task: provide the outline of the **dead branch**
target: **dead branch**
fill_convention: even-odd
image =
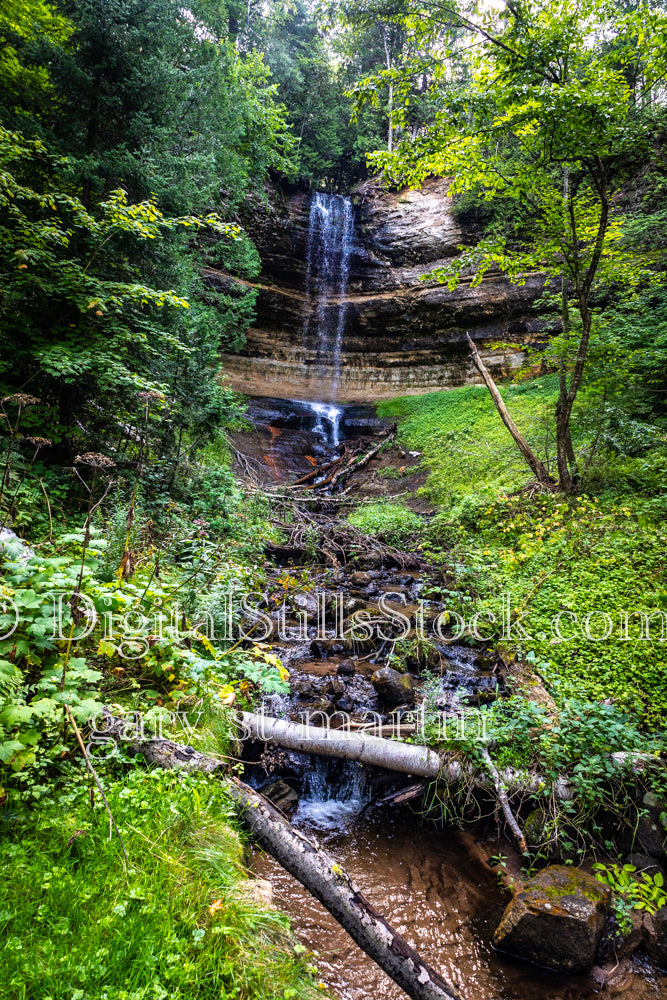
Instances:
[[[474,364],[480,373],[490,393],[497,410],[502,420],[537,480],[542,483],[552,483],[553,481],[542,461],[536,455],[522,434],[512,418],[493,379],[485,365],[469,333],[466,333]]]
[[[527,854],[528,850],[525,837],[511,809],[504,782],[498,770],[493,762],[487,749],[483,747],[481,753],[482,758],[493,780],[497,797],[508,824],[523,854]]]

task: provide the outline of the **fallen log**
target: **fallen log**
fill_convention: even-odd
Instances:
[[[336,458],[322,465],[318,465],[305,475],[291,483],[289,488],[298,486],[308,482],[312,479],[316,478],[323,473],[331,469],[335,466],[339,466],[344,460],[348,451],[347,446],[344,446],[343,453]]]
[[[352,459],[340,470],[336,471],[334,475],[330,476],[315,488],[326,484],[333,488],[340,482],[350,474],[354,473],[369,463],[387,442],[391,441],[395,438],[397,431],[396,425],[393,425],[385,436],[381,440],[360,457],[357,462],[356,457]]]
[[[163,768],[177,768],[220,776],[244,823],[266,850],[310,892],[322,903],[361,948],[414,1000],[462,1000],[458,991],[424,961],[400,934],[384,919],[331,856],[314,842],[295,829],[271,802],[239,779],[226,773],[226,762],[166,739],[141,739],[136,737],[136,726],[105,712],[106,728],[102,733],[96,732],[96,739],[107,737],[119,741],[132,753],[141,755],[150,763]]]
[[[534,452],[512,418],[492,377],[481,358],[474,342],[467,331],[466,335],[473,359],[473,363],[481,375],[491,395],[492,399],[501,418],[538,482],[545,484],[553,484],[553,480],[544,464]]]
[[[546,777],[538,773],[511,768],[506,768],[491,775],[455,758],[446,758],[429,747],[404,743],[344,729],[332,729],[273,718],[259,714],[242,712],[239,716],[242,731],[241,736],[274,743],[284,748],[298,752],[342,758],[398,772],[448,783],[465,782],[479,789],[496,793],[498,779],[505,794],[542,795],[549,783]],[[576,796],[575,788],[566,776],[562,775],[551,785],[550,792],[556,800],[563,802],[572,801]],[[618,766],[629,763],[639,768],[647,767],[654,759],[649,754],[632,754],[617,752],[609,755],[609,759]]]

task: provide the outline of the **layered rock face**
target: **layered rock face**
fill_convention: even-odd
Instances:
[[[543,289],[543,276],[529,274],[521,287],[498,275],[487,276],[478,288],[467,278],[452,292],[446,286],[420,280],[424,272],[457,256],[459,244],[473,245],[479,235],[474,226],[459,222],[444,179],[429,179],[420,190],[387,191],[369,182],[354,191],[355,223],[347,291],[342,299],[331,294],[325,308],[334,311],[344,302],[345,322],[337,374],[318,350],[316,323],[306,321],[318,305],[306,292],[310,197],[305,191],[288,194],[272,192],[269,206],[253,209],[245,223],[262,256],[256,322],[241,353],[222,355],[222,368],[233,386],[251,395],[311,400],[363,401],[452,387],[481,379],[470,363],[466,331],[478,342],[480,353],[496,376],[505,375],[523,362],[525,345],[541,330],[532,305]],[[227,284],[225,276],[209,270],[207,281]],[[491,350],[492,343],[504,342],[504,348]]]

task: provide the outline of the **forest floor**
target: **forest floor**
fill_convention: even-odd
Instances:
[[[150,609],[187,595],[210,614],[220,614],[216,596],[230,581],[292,603],[300,592],[336,578],[367,604],[403,574],[406,596],[419,592],[469,624],[460,638],[463,659],[501,652],[505,661],[534,674],[551,699],[547,710],[516,690],[486,706],[495,765],[539,769],[548,775],[569,774],[579,790],[577,809],[542,816],[543,852],[537,843],[534,860],[543,864],[557,842],[560,856],[575,862],[596,854],[614,858],[633,848],[598,819],[601,811],[631,824],[642,820],[635,802],[647,789],[664,796],[664,725],[667,714],[667,669],[658,621],[643,639],[637,611],[649,615],[666,604],[663,452],[656,448],[629,458],[607,453],[578,495],[570,499],[534,488],[484,389],[469,387],[381,403],[383,427],[398,421],[397,438],[346,480],[346,496],[294,498],[285,484],[314,465],[301,455],[281,476],[273,433],[235,432],[236,450],[247,448],[252,473],[264,469],[264,485],[248,478],[230,508],[230,527],[220,542],[186,524],[156,578],[155,548],[147,547],[130,581],[119,579],[117,565],[127,531],[126,511],[95,529],[89,553],[81,532],[40,543],[33,561],[3,564],[4,593],[25,593],[26,632],[17,638],[29,672],[41,633],[39,598],[56,584],[70,587],[84,565],[81,587],[93,602],[141,603]],[[324,994],[314,967],[278,912],[266,907],[246,869],[243,836],[223,794],[204,778],[153,774],[121,754],[98,765],[129,856],[127,867],[98,794],[93,795],[71,732],[63,740],[56,682],[66,644],[45,646],[38,655],[57,659],[40,681],[41,701],[23,701],[0,721],[13,733],[14,774],[3,814],[0,856],[13,873],[0,890],[0,997],[7,1000],[164,1000],[165,995],[202,1000],[283,1000]],[[251,642],[213,647],[198,637],[192,643],[156,643],[140,663],[119,658],[114,647],[90,638],[71,649],[66,690],[75,711],[93,699],[157,715],[174,707],[203,708],[197,730],[175,738],[216,752],[234,753],[220,699],[255,705],[267,680],[281,691],[273,650]],[[548,413],[555,389],[547,378],[503,389],[532,444],[550,441]],[[427,686],[434,680],[423,666],[432,651],[411,640],[392,649],[392,665],[415,671]],[[648,752],[655,764],[647,776],[609,774],[609,755],[618,751]],[[319,698],[345,654],[310,663]],[[511,595],[513,632],[506,638],[494,633],[506,594]],[[303,542],[295,565],[274,565],[296,530]],[[371,665],[363,655],[355,683],[370,690]],[[437,807],[451,822],[462,818],[454,799]],[[338,538],[337,569],[326,554],[327,538]],[[485,638],[470,633],[469,623],[477,614]],[[420,567],[403,573],[401,552]],[[582,409],[574,431],[595,417]],[[473,744],[455,750],[477,760]],[[560,614],[563,638],[554,633],[553,619]]]

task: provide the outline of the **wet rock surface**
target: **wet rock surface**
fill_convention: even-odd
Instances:
[[[371,682],[383,703],[393,706],[414,703],[415,689],[413,680],[409,675],[400,673],[390,667],[386,666],[374,672],[371,678]]]
[[[418,190],[389,191],[369,181],[354,192],[355,222],[348,287],[344,300],[345,330],[340,353],[339,377],[322,359],[318,344],[308,332],[308,314],[317,305],[306,294],[308,226],[311,196],[307,192],[270,190],[268,204],[249,206],[244,222],[262,257],[256,321],[241,352],[222,356],[223,368],[234,386],[251,395],[323,400],[326,387],[337,383],[337,399],[362,401],[480,381],[471,364],[465,334],[469,330],[494,374],[507,373],[521,362],[525,346],[539,336],[544,327],[532,305],[543,289],[543,277],[528,274],[524,285],[513,285],[500,274],[489,274],[478,288],[465,278],[456,290],[420,279],[424,272],[457,256],[459,244],[475,244],[481,231],[473,218],[459,216],[448,193],[448,180],[431,178]],[[210,269],[205,280],[229,288],[230,277]],[[333,298],[328,308],[333,315],[341,303]],[[500,341],[509,346],[491,351],[490,344]]]
[[[407,573],[395,567],[359,572],[351,563],[334,571],[312,565],[308,571],[308,591],[279,593],[286,574],[278,567],[269,573],[269,614],[276,632],[284,630],[281,638],[271,646],[289,672],[290,693],[265,698],[266,713],[280,717],[338,727],[347,723],[340,712],[361,724],[369,714],[385,723],[391,722],[391,711],[400,706],[417,708],[424,702],[423,675],[428,672],[430,709],[454,714],[471,710],[503,694],[499,677],[487,669],[493,657],[480,658],[479,650],[457,644],[423,642],[412,626],[404,639],[391,638],[392,628],[399,637],[402,630],[390,617],[395,610],[413,618],[420,599],[423,603],[424,619],[427,623],[437,609],[437,604],[422,597],[427,578],[422,572]],[[396,592],[402,592],[408,604],[385,602],[383,612],[379,601]],[[289,568],[295,585],[301,573],[297,566]]]
[[[667,814],[667,803],[652,792],[647,792],[643,797],[642,801],[643,813],[640,817],[636,834],[637,840],[646,853],[658,859],[667,860],[667,831],[664,818]]]
[[[646,915],[644,919],[644,940],[647,952],[661,967],[667,969],[667,906],[663,906],[655,915]]]
[[[494,943],[498,948],[528,960],[563,972],[580,973],[591,969],[595,961],[607,914],[611,903],[611,890],[593,877],[570,867],[557,865],[548,867],[527,881],[508,906],[494,935]]]

